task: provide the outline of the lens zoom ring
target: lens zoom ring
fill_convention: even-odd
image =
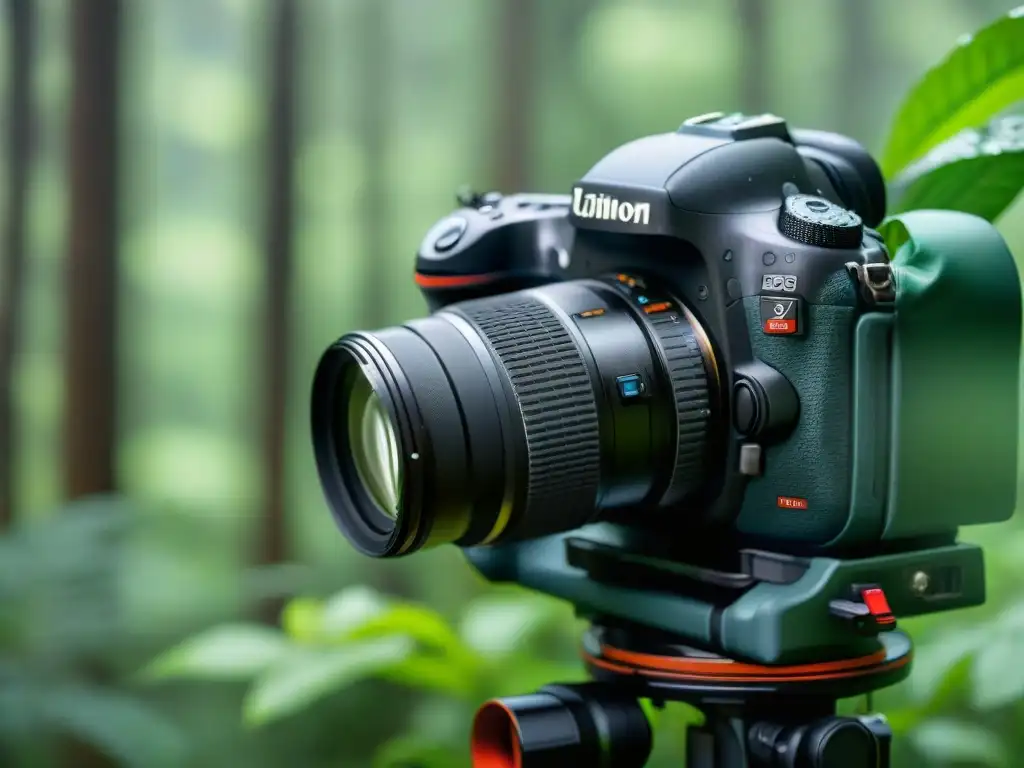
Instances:
[[[672,479],[663,501],[666,504],[678,502],[699,486],[703,479],[709,431],[710,411],[710,396],[708,378],[703,355],[692,326],[684,317],[670,312],[651,316],[651,324],[656,332],[665,355],[676,407],[678,439]]]
[[[529,473],[526,506],[515,538],[543,534],[536,527],[552,521],[561,530],[569,520],[582,525],[594,512],[599,479],[600,451],[597,408],[589,375],[576,344],[558,317],[542,302],[519,294],[463,303],[460,311],[477,326],[506,370],[522,413],[528,449]]]

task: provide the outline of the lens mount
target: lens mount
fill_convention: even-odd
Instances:
[[[322,487],[337,524],[358,550],[372,557],[394,556],[416,548],[417,540],[428,533],[421,525],[423,482],[422,458],[428,437],[415,427],[423,422],[409,382],[388,348],[368,334],[355,333],[346,336],[326,351],[315,374],[312,401],[312,429],[315,458]],[[375,398],[381,422],[386,415],[393,441],[395,465],[393,508],[388,509],[382,497],[381,478],[371,479],[366,457],[369,446],[357,443],[358,435],[365,426],[355,422],[363,415],[359,405],[369,406]]]

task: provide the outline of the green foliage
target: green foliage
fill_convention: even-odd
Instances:
[[[314,708],[326,698],[372,678],[421,693],[412,729],[385,743],[374,757],[374,768],[446,768],[464,763],[468,728],[475,710],[485,699],[524,693],[553,682],[582,681],[583,671],[575,658],[576,628],[565,606],[553,599],[516,590],[486,593],[468,604],[455,622],[421,605],[389,599],[365,586],[347,588],[327,599],[297,598],[289,602],[282,614],[283,633],[257,625],[225,625],[205,631],[161,655],[143,671],[143,678],[153,683],[179,677],[224,682],[245,679],[250,683],[243,707],[243,718],[248,727],[264,727]],[[642,701],[653,726],[680,734],[700,716],[688,707],[673,706],[661,711]],[[662,740],[661,751],[675,755],[681,746],[671,735]]]
[[[1015,202],[1024,186],[1024,118],[996,116],[1024,100],[1024,5],[971,36],[965,37],[943,61],[929,71],[909,93],[898,110],[882,158],[882,167],[889,181],[890,215],[911,210],[938,209],[963,211],[994,221]],[[885,221],[881,229],[892,254],[907,240],[901,225]]]
[[[1014,201],[1024,186],[1024,117],[1005,117],[996,119],[979,129],[967,129],[935,148],[920,161],[907,168],[893,182],[893,203],[890,207],[890,215],[912,210],[935,209],[964,211],[994,222]]]
[[[915,731],[912,738],[915,746],[921,755],[927,759],[931,765],[958,765],[967,764],[989,768],[1008,768],[1016,763],[995,734],[982,726],[972,723],[954,720],[942,720],[936,719],[925,724]]]
[[[133,511],[110,499],[95,499],[71,505],[50,519],[21,526],[0,539],[0,751],[19,757],[31,753],[57,736],[71,736],[91,744],[126,766],[179,766],[186,755],[183,734],[117,683],[116,659],[124,633],[120,620],[121,556]]]
[[[264,726],[309,708],[331,694],[371,678],[441,696],[458,705],[461,723],[467,728],[474,708],[486,698],[522,692],[555,680],[570,681],[581,679],[581,670],[564,655],[552,657],[539,653],[535,643],[565,625],[565,607],[550,599],[525,593],[486,595],[470,603],[456,623],[421,605],[389,599],[366,587],[352,587],[322,601],[298,597],[285,607],[282,618],[284,632],[253,625],[223,625],[199,634],[156,658],[143,673],[144,679],[196,678],[225,681],[243,679],[250,681],[242,715],[249,726]],[[379,765],[398,765],[415,754],[428,761],[463,745],[465,734],[435,734],[433,741],[404,737],[393,742],[377,757]]]
[[[245,681],[264,671],[287,654],[290,646],[282,632],[259,625],[234,624],[217,627],[193,637],[169,652],[157,658],[143,673],[144,679],[155,680],[176,677],[227,681],[236,680]]]
[[[883,171],[890,178],[940,144],[964,130],[982,125],[994,115],[1024,99],[1024,5],[972,36],[968,36],[939,64],[932,69],[913,87],[894,117],[891,132],[882,155]]]

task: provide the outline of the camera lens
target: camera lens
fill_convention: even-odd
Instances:
[[[359,377],[354,385],[349,402],[349,444],[354,464],[359,477],[377,507],[390,518],[395,518],[401,493],[401,471],[396,430],[378,395],[374,392],[366,377]]]
[[[360,551],[375,557],[392,557],[443,543],[471,546],[529,539],[568,530],[602,519],[605,511],[627,511],[637,519],[689,502],[705,483],[718,378],[710,343],[693,316],[678,302],[632,296],[624,282],[588,280],[568,282],[451,305],[433,316],[377,332],[347,334],[325,352],[315,376],[312,406],[313,441],[321,483],[338,527]]]

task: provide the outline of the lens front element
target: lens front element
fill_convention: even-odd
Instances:
[[[373,390],[365,376],[360,376],[354,384],[349,403],[349,447],[356,470],[367,492],[380,510],[392,520],[396,520],[401,499],[402,483],[399,444],[395,428],[379,397]]]

